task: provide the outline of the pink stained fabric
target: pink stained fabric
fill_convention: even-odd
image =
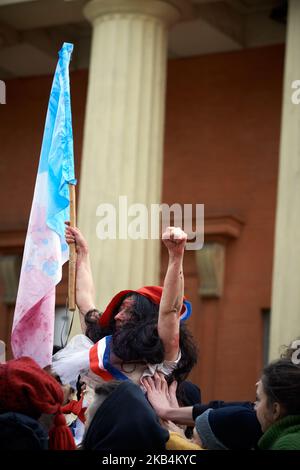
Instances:
[[[62,275],[62,266],[69,256],[69,251],[64,236],[65,221],[70,219],[70,201],[68,184],[75,185],[74,159],[69,74],[69,64],[73,48],[72,44],[64,43],[59,53],[59,57],[52,85],[47,112],[37,177],[24,251],[12,331],[12,347],[15,358],[28,355],[42,367],[51,364],[53,344],[55,308],[55,286],[60,282]]]
[[[55,287],[62,278],[62,265],[68,258],[68,248],[65,242],[61,243],[60,236],[46,225],[47,183],[47,173],[39,173],[37,179],[25,245],[12,331],[12,348],[15,359],[26,355],[35,360],[42,367],[51,364],[54,329],[55,295]]]

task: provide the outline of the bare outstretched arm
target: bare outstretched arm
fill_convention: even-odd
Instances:
[[[184,285],[183,268],[183,262],[184,250],[186,243],[187,237],[186,233],[177,227],[168,227],[162,237],[163,242],[168,250],[169,257],[167,270],[164,282],[163,291],[159,309],[158,330],[159,336],[163,343],[165,351],[165,355],[164,359],[168,361],[173,361],[177,359],[179,350],[179,336],[180,316],[183,300]]]
[[[68,244],[75,243],[77,256],[76,267],[76,303],[80,312],[80,321],[83,334],[86,330],[86,327],[84,317],[89,310],[95,309],[95,301],[94,303],[95,293],[94,286],[89,255],[89,252],[87,243],[79,229],[74,227],[70,227],[68,223],[66,223],[65,236]]]

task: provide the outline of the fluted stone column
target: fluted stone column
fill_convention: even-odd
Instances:
[[[139,203],[148,205],[161,202],[164,120],[168,27],[180,19],[186,0],[169,1],[139,0],[93,0],[86,5],[84,12],[93,25],[93,33],[81,174],[80,178],[79,225],[88,240],[90,248],[93,274],[97,293],[97,305],[103,308],[114,293],[119,290],[157,283],[159,279],[159,241],[122,239],[110,240],[98,240],[96,233],[97,224],[101,218],[97,215],[97,207],[104,203],[114,204],[119,218],[119,196],[127,196],[128,204]],[[128,223],[133,219],[129,216]]]
[[[278,194],[277,205],[275,241],[275,250],[273,274],[270,349],[270,359],[278,358],[280,345],[288,344],[300,334],[300,104],[293,104],[291,98],[293,91],[292,82],[300,79],[300,2],[296,0],[290,0],[289,5],[287,36],[285,64],[282,123],[281,134]]]

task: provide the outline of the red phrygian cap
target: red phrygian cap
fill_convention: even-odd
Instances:
[[[115,309],[122,301],[126,294],[131,293],[137,293],[142,295],[147,298],[155,304],[159,305],[162,296],[163,288],[160,286],[146,286],[136,290],[124,290],[115,295],[107,306],[105,310],[101,316],[99,322],[101,326],[107,326],[112,315]],[[186,320],[191,314],[192,308],[190,303],[184,296],[183,304],[181,312],[181,320]]]

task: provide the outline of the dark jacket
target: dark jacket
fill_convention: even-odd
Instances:
[[[159,425],[157,416],[139,387],[130,381],[124,381],[109,395],[98,409],[87,431],[83,441],[83,450],[138,450],[157,451],[164,450],[166,441],[169,439],[169,433]]]
[[[48,448],[48,434],[47,432],[38,421],[26,415],[20,413],[8,412],[6,413],[0,414],[0,450],[43,450]]]

